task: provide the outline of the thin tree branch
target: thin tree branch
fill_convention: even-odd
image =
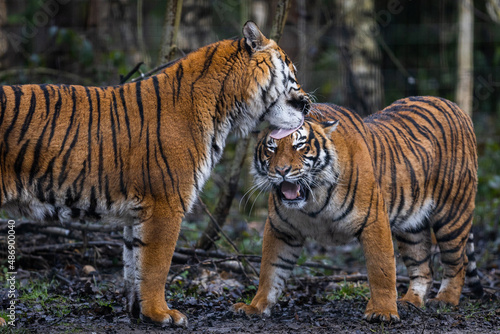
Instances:
[[[274,19],[270,37],[272,39],[278,44],[282,36],[287,17],[291,2],[288,0],[279,0],[277,7],[276,14]]]

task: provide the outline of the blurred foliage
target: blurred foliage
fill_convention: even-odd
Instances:
[[[370,292],[368,284],[365,282],[347,282],[345,281],[339,285],[333,292],[326,294],[325,298],[330,301],[343,300],[348,300],[361,298],[365,300],[369,299]]]

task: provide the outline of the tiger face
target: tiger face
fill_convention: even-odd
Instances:
[[[330,134],[337,128],[338,121],[316,123],[306,120],[303,126],[284,138],[279,139],[273,138],[272,130],[267,130],[261,134],[255,156],[252,171],[257,185],[267,191],[270,186],[284,205],[289,208],[302,209],[310,200],[314,200],[313,190],[329,184],[335,183],[337,178],[337,155],[333,144],[329,138]]]
[[[279,47],[275,41],[266,38],[255,25],[247,23],[243,30],[246,46],[251,56],[247,74],[248,82],[244,84],[252,98],[254,102],[249,108],[254,113],[249,115],[253,121],[246,120],[238,127],[243,133],[247,132],[260,121],[268,121],[271,127],[276,129],[293,130],[303,125],[304,117],[309,111],[311,103],[309,97],[302,89],[296,79],[297,72],[295,67],[283,50]]]

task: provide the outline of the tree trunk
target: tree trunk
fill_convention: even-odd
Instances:
[[[382,74],[380,69],[381,59],[381,54],[376,41],[377,26],[373,15],[374,11],[374,0],[363,0],[359,1],[351,0],[336,0],[336,4],[340,14],[339,21],[341,22],[340,47],[342,58],[342,75],[343,85],[344,105],[353,109],[363,117],[381,109],[383,105],[383,99],[384,95]]]
[[[474,26],[473,21],[474,17],[473,12],[473,4],[471,0],[460,0],[458,4],[459,8],[458,26],[459,26],[458,38],[457,57],[458,68],[456,92],[456,102],[462,109],[466,113],[470,116],[472,115],[473,101],[473,52]]]
[[[4,30],[4,26],[6,25],[7,21],[7,9],[6,0],[0,0],[0,69],[5,68],[5,60],[4,58],[7,53],[8,49],[8,41],[7,36]]]
[[[276,14],[273,23],[271,32],[270,37],[272,39],[277,43],[278,43],[283,33],[284,28],[290,6],[290,0],[279,0],[277,7]]]
[[[163,29],[163,36],[160,50],[157,63],[160,65],[168,62],[173,59],[178,49],[177,44],[177,36],[179,28],[181,18],[182,6],[183,0],[168,0],[167,5],[164,24]]]

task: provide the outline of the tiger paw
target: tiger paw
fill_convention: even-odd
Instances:
[[[167,310],[160,310],[156,311],[148,312],[148,314],[141,314],[141,319],[147,322],[151,322],[159,325],[163,327],[172,324],[176,326],[187,328],[188,324],[188,320],[186,316],[180,312],[174,309],[169,309]]]
[[[420,308],[424,306],[424,302],[422,298],[416,294],[411,293],[407,292],[405,296],[401,298],[397,301],[398,305],[407,308],[407,309],[413,306],[415,307],[419,307]]]
[[[270,310],[266,307],[257,307],[252,305],[248,305],[244,303],[237,303],[232,306],[232,311],[235,313],[241,314],[245,314],[249,316],[252,315],[262,315],[260,314],[266,315],[270,315]]]
[[[400,322],[400,318],[398,312],[396,311],[378,310],[375,310],[371,311],[366,311],[364,315],[364,319],[369,322]]]

